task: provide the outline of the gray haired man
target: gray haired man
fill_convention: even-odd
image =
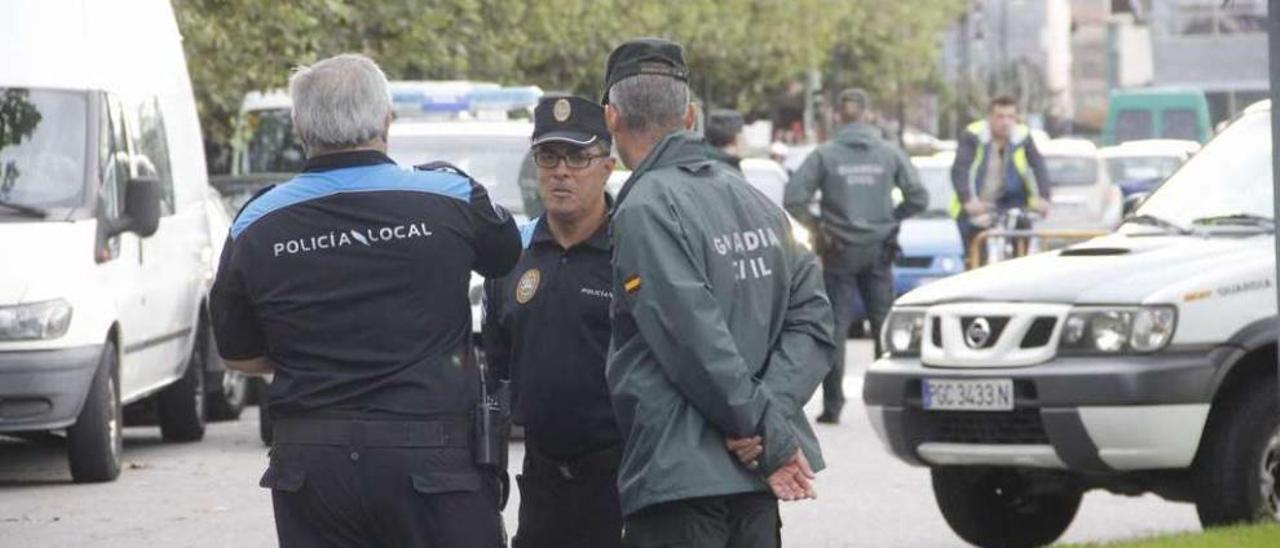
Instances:
[[[818,442],[801,410],[828,369],[833,350],[831,309],[823,290],[817,258],[796,243],[784,213],[744,181],[732,167],[713,158],[711,145],[684,130],[694,122],[682,47],[661,39],[639,39],[622,44],[609,56],[605,116],[622,160],[634,172],[619,194],[613,217],[613,331],[607,377],[619,426],[625,439],[618,483],[624,520],[624,544],[629,546],[726,547],[769,548],[780,545],[778,501],[813,497],[814,471],[823,467]]]
[[[261,486],[271,489],[280,546],[459,546],[489,548],[503,545],[496,474],[476,463],[473,415],[482,395],[472,344],[468,283],[470,270],[486,276],[503,276],[513,267],[520,253],[520,238],[512,218],[492,205],[483,187],[455,169],[403,170],[385,155],[392,108],[385,75],[370,59],[356,55],[341,55],[298,70],[290,80],[294,124],[309,156],[301,175],[254,198],[237,216],[224,249],[209,306],[219,351],[231,369],[254,374],[274,373],[268,399],[275,421],[273,449]]]

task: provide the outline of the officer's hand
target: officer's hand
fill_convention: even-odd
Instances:
[[[1047,217],[1049,213],[1050,208],[1047,200],[1039,200],[1034,203],[1032,209],[1035,211],[1042,217]]]
[[[975,198],[971,198],[964,206],[966,213],[971,217],[981,215],[987,211],[986,205],[981,201]]]
[[[740,463],[753,471],[759,467],[758,458],[763,452],[763,445],[761,436],[746,438],[725,438],[726,448],[736,456]]]
[[[793,501],[818,497],[812,481],[816,477],[802,451],[798,450],[793,458],[773,472],[766,481],[777,498],[784,501]]]

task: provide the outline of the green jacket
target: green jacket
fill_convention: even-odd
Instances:
[[[883,244],[900,221],[924,211],[928,207],[929,196],[915,169],[902,151],[883,139],[880,130],[871,125],[857,123],[844,127],[835,139],[816,148],[791,177],[785,191],[784,207],[806,226],[816,226],[823,238],[837,246],[866,246]],[[815,219],[809,209],[814,194],[821,190],[820,218]],[[901,189],[903,202],[895,208],[893,198],[893,187]]]
[[[613,215],[613,329],[607,377],[618,422],[626,441],[618,479],[622,509],[627,516],[653,504],[674,500],[769,490],[765,478],[801,448],[816,471],[823,466],[819,445],[802,409],[826,374],[834,352],[832,312],[815,256],[795,242],[784,213],[728,166],[712,158],[704,141],[688,132],[665,137],[634,172],[620,193]],[[747,469],[724,447],[725,437],[763,436],[765,451],[755,472]]]

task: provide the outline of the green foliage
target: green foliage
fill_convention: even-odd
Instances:
[[[173,0],[207,138],[224,144],[245,91],[284,87],[291,68],[342,52],[361,52],[377,60],[391,79],[467,79],[533,86],[599,97],[606,57],[615,45],[634,36],[662,36],[685,44],[695,92],[708,103],[749,111],[766,107],[767,98],[811,68],[824,69],[830,90],[855,83],[885,97],[898,93],[898,83],[911,88],[928,87],[938,58],[940,31],[958,15],[964,0],[620,0],[388,0],[353,2],[338,0]]]

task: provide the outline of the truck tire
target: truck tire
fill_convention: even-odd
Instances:
[[[208,330],[204,330],[201,335],[201,342],[206,374],[206,387],[207,417],[211,420],[237,420],[250,399],[250,378],[238,372],[229,370],[222,366],[215,371],[210,372],[207,366],[222,361],[213,342],[212,333]]]
[[[1243,383],[1240,388],[1220,399],[1218,405],[1222,406],[1206,430],[1196,470],[1196,506],[1200,521],[1205,528],[1247,522],[1280,520],[1280,486],[1277,482],[1280,471],[1280,405],[1277,401],[1276,379],[1267,375],[1256,382]]]
[[[116,378],[117,360],[115,345],[109,341],[104,347],[102,356],[82,408],[74,424],[67,429],[67,454],[73,481],[77,483],[106,482],[115,480],[119,475],[121,467],[123,416],[120,395]]]
[[[189,442],[202,440],[205,432],[205,391],[204,384],[205,376],[204,349],[201,341],[204,337],[197,336],[183,376],[157,395],[157,409],[162,438],[168,442]],[[200,330],[205,330],[201,325]]]
[[[936,501],[948,525],[964,540],[977,546],[1007,548],[1041,546],[1052,543],[1064,533],[1074,519],[1083,495],[1082,491],[1072,488],[1038,486],[1034,479],[1010,469],[988,468],[945,467],[932,469],[932,481]]]

